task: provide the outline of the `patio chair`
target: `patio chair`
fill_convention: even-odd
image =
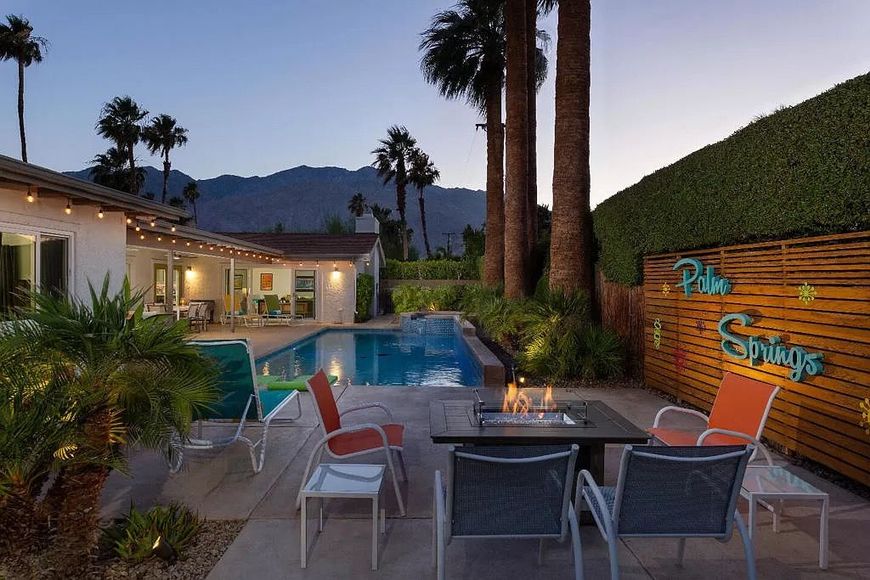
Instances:
[[[279,299],[277,295],[272,294],[270,295],[264,295],[265,304],[266,309],[265,318],[267,320],[275,320],[281,322],[285,322],[288,326],[292,321],[292,315],[283,313]]]
[[[581,542],[575,510],[571,498],[572,481],[579,447],[575,444],[570,446],[502,446],[459,448],[449,447],[446,491],[443,486],[441,472],[435,472],[433,518],[433,552],[437,578],[445,579],[446,546],[455,538],[527,538],[540,540],[539,555],[544,539],[551,538],[563,542],[570,532],[576,579],[583,579]]]
[[[206,331],[209,319],[208,312],[208,305],[203,302],[190,302],[187,317],[188,322],[191,327],[196,329],[201,332]]]
[[[250,345],[246,339],[233,339],[229,340],[191,341],[206,356],[215,360],[220,367],[219,388],[224,398],[198,419],[198,437],[176,441],[177,457],[169,467],[174,474],[181,468],[184,449],[199,450],[223,448],[238,442],[248,446],[254,473],[259,473],[264,465],[269,425],[275,422],[298,420],[302,412],[298,391],[272,391],[257,386],[254,361]],[[239,423],[232,435],[211,440],[202,438],[202,422],[221,423]],[[243,434],[248,421],[259,421],[263,427],[260,439],[254,442]],[[294,417],[276,420],[276,416],[294,399],[298,410]]]
[[[393,423],[392,413],[383,403],[374,402],[360,405],[339,411],[326,374],[321,368],[307,383],[307,387],[312,396],[323,436],[317,443],[312,451],[305,469],[296,503],[297,510],[301,505],[301,492],[315,464],[319,464],[324,450],[331,457],[337,459],[346,459],[383,451],[390,472],[401,516],[405,516],[405,509],[394,467],[393,457],[394,453],[401,469],[403,482],[408,480],[402,452],[403,448],[404,424]],[[373,408],[381,409],[386,415],[388,423],[384,424],[366,423],[347,426],[342,426],[342,417],[354,412]]]
[[[723,377],[709,417],[699,411],[675,406],[668,406],[659,410],[655,417],[653,427],[648,429],[658,442],[665,445],[737,445],[749,443],[767,452],[759,441],[774,400],[780,388],[748,377],[729,372]],[[666,413],[678,412],[698,417],[706,421],[706,429],[702,431],[669,428],[659,426]]]
[[[601,534],[608,544],[612,580],[619,578],[617,547],[619,538],[650,537],[679,538],[678,559],[682,565],[686,538],[696,537],[714,538],[722,542],[728,541],[736,524],[742,538],[748,578],[754,580],[756,576],[752,544],[736,505],[746,467],[753,450],[751,445],[704,447],[694,446],[658,447],[648,446],[636,448],[630,445],[624,448],[616,487],[599,486],[587,470],[582,470],[578,476],[576,504],[580,507],[587,505]]]

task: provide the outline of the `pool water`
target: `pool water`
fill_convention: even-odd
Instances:
[[[394,331],[329,329],[257,361],[258,373],[282,376],[291,378],[304,374],[312,374],[322,367],[327,374],[337,375],[341,381],[357,385],[458,386],[481,386],[482,372],[461,334],[453,331],[434,334]]]

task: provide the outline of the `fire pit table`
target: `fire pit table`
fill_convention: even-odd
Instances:
[[[512,408],[505,410],[502,390],[487,390],[471,400],[449,400],[431,401],[429,410],[430,436],[435,444],[474,445],[523,445],[576,444],[581,447],[576,470],[588,469],[597,482],[603,481],[605,444],[647,444],[650,434],[636,426],[606,404],[596,400],[583,401],[577,400],[553,401],[544,408],[532,406],[518,413]]]

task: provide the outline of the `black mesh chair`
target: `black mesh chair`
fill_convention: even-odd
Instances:
[[[736,506],[746,466],[754,450],[753,446],[663,447],[633,447],[629,445],[624,449],[617,487],[598,486],[588,471],[582,470],[578,478],[576,503],[581,508],[585,505],[591,511],[599,530],[608,544],[612,580],[619,578],[617,547],[619,538],[634,537],[665,537],[680,538],[678,558],[682,564],[686,537],[714,538],[723,542],[730,540],[735,521],[742,538],[747,567],[747,576],[752,580],[756,577],[752,544]]]
[[[445,579],[445,547],[455,538],[503,538],[556,539],[563,542],[570,531],[575,567],[575,578],[581,580],[583,576],[580,538],[575,511],[571,499],[571,487],[578,450],[578,445],[566,446],[507,446],[456,448],[450,446],[446,491],[443,486],[440,470],[435,475],[433,518],[433,552],[438,580]]]

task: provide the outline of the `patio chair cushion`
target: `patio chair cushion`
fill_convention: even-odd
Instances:
[[[272,391],[262,388],[258,388],[258,395],[262,409],[263,418],[264,417],[268,416],[277,406],[283,402],[290,396],[294,395],[298,396],[298,393],[290,393],[286,390],[282,391]]]
[[[334,396],[326,375],[321,368],[312,378],[307,381],[308,388],[312,393],[316,407],[322,421],[322,426],[326,434],[341,428],[341,420]]]
[[[763,427],[772,399],[779,387],[745,376],[729,372],[724,375],[709,416],[709,428],[718,428],[745,433],[755,437]],[[745,441],[733,440],[738,444],[745,443]]]
[[[697,444],[697,440],[702,431],[659,427],[647,428],[647,431],[661,442],[669,446],[691,446]],[[742,445],[748,442],[742,439],[725,435],[713,434],[704,439],[704,446],[735,445]]]
[[[601,486],[599,489],[602,495],[606,505],[604,506],[599,505],[589,486],[584,487],[584,495],[590,508],[601,521],[606,521],[611,520],[615,501],[615,494],[616,488],[612,486]]]
[[[281,376],[273,375],[258,375],[257,379],[260,386],[265,387],[269,390],[290,390],[307,391],[306,382],[314,377],[311,375],[300,375],[292,379],[282,380]],[[331,386],[337,382],[339,376],[333,375],[327,375],[328,382]]]
[[[383,447],[383,441],[379,433],[372,428],[360,431],[341,434],[332,439],[328,443],[330,450],[336,455],[344,455],[381,448]],[[389,446],[402,448],[403,444],[404,425],[398,424],[387,424],[381,426],[386,434]]]

